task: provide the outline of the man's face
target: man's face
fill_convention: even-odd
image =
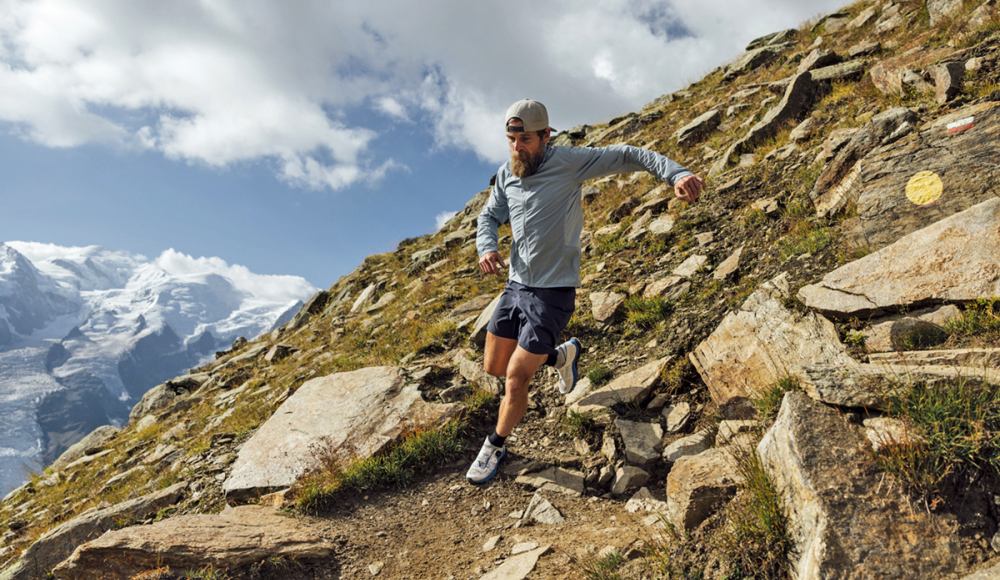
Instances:
[[[535,173],[540,165],[545,152],[545,146],[549,139],[549,133],[547,129],[543,137],[539,137],[538,133],[534,131],[507,132],[508,143],[510,147],[512,172],[518,177],[526,177]],[[511,127],[523,127],[523,122],[518,119],[511,119],[507,125]]]

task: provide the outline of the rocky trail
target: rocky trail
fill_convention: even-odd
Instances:
[[[621,175],[584,185],[583,284],[566,334],[584,342],[580,382],[569,396],[559,396],[551,369],[535,376],[525,418],[508,440],[509,455],[496,479],[477,488],[463,476],[493,422],[504,382],[482,372],[481,342],[502,281],[482,278],[475,268],[475,222],[489,191],[480,192],[436,234],[403,241],[396,251],[374,256],[309,301],[292,321],[268,336],[239,341],[213,361],[148,391],[124,430],[100,428],[0,503],[0,579],[349,578],[519,579],[524,578],[924,578],[962,580],[1000,578],[1000,203],[994,178],[1000,129],[1000,11],[993,0],[861,1],[804,26],[755,39],[743,55],[689,86],[603,125],[574,127],[555,136],[555,145],[637,144],[663,153],[710,177],[703,200],[688,206],[646,175]],[[510,248],[510,230],[501,228],[501,247]]]

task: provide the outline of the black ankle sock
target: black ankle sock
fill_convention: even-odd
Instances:
[[[501,447],[504,445],[506,437],[500,437],[495,430],[488,438],[491,445],[493,445],[496,447]]]
[[[550,354],[544,364],[548,366],[556,366],[557,360],[557,355],[555,354]]]

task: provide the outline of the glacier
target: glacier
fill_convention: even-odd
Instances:
[[[286,322],[317,289],[301,277],[261,275],[218,258],[194,258],[169,248],[154,260],[141,255],[94,246],[64,247],[39,242],[0,242],[0,410],[0,497],[23,483],[31,471],[38,471],[99,425],[123,426],[131,409],[149,388],[214,358],[215,351],[228,348],[237,337],[254,338]]]

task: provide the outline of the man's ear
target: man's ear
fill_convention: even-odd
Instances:
[[[546,128],[542,140],[543,143],[547,143],[549,140],[551,136],[551,128]]]

